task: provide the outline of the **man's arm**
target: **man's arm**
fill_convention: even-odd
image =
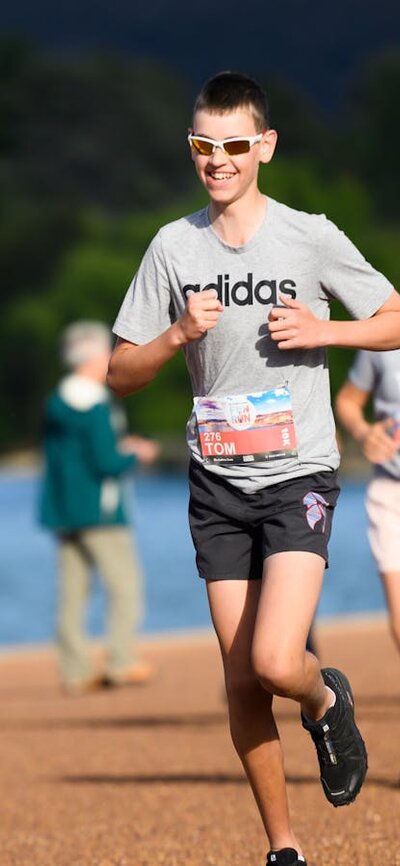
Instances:
[[[136,462],[136,456],[131,452],[122,453],[119,449],[112,423],[110,408],[107,403],[100,403],[86,414],[87,421],[86,436],[86,458],[95,473],[99,478],[118,477],[127,471],[132,470]]]
[[[150,343],[139,345],[118,338],[117,342],[110,359],[107,377],[107,384],[118,396],[123,397],[131,393],[135,393],[143,388],[153,380],[159,371],[176,353],[183,344],[180,339],[179,330],[174,325]]]
[[[393,458],[399,446],[389,434],[388,429],[394,423],[392,419],[370,423],[365,419],[364,410],[369,397],[369,392],[360,389],[348,380],[342,387],[338,393],[335,404],[337,418],[342,425],[360,445],[365,457],[374,464],[381,464]]]
[[[368,349],[378,351],[400,348],[400,296],[394,289],[386,302],[369,319],[345,321],[324,321],[315,317],[307,305],[301,302],[280,296],[280,301],[285,307],[274,307],[269,316],[269,330],[272,338],[280,349],[308,349],[333,346],[345,348]]]
[[[107,382],[108,386],[121,397],[140,390],[150,383],[165,364],[186,344],[201,337],[210,329],[215,327],[223,308],[214,289],[200,292],[193,293],[189,298],[182,316],[165,331],[150,342],[138,345],[119,338],[110,360]]]

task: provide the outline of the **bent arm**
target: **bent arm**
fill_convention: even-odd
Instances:
[[[272,339],[277,342],[278,348],[284,350],[302,348],[309,349],[321,347],[333,347],[363,349],[378,351],[400,348],[400,296],[394,289],[386,301],[369,319],[343,321],[333,320],[323,321],[315,316],[307,305],[296,300],[280,296],[282,307],[274,307],[269,315],[269,329]]]
[[[147,343],[139,345],[119,338],[110,360],[107,383],[114,392],[120,396],[136,392],[150,383],[165,364],[185,345],[203,336],[210,329],[216,327],[223,308],[214,289],[195,293],[189,297],[184,311],[181,317],[159,336]]]
[[[400,348],[400,295],[394,290],[386,301],[373,316],[364,320],[338,321],[332,321],[325,323],[328,327],[328,345],[345,348],[368,349],[375,351],[389,350]]]
[[[351,382],[347,381],[337,395],[335,406],[338,419],[342,425],[361,446],[364,455],[372,464],[382,464],[393,458],[398,448],[397,444],[390,434],[390,429],[393,422],[391,418],[371,423],[367,422],[364,415],[364,409],[370,393],[360,389]]]
[[[107,378],[107,383],[113,392],[122,397],[140,390],[150,383],[161,369],[177,352],[185,343],[178,321],[155,339],[146,344],[138,345],[119,338],[110,359]]]
[[[366,420],[364,416],[364,409],[368,400],[369,392],[360,389],[348,380],[341,388],[336,397],[335,406],[337,417],[340,423],[351,435],[357,442],[362,442],[369,431],[371,426]]]
[[[110,409],[107,404],[98,404],[88,416],[87,437],[86,443],[87,447],[87,458],[96,474],[102,479],[108,477],[117,477],[134,468],[137,457],[133,454],[121,453],[112,424]]]

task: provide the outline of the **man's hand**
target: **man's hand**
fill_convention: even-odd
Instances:
[[[160,451],[160,444],[155,440],[149,439],[136,435],[132,434],[125,436],[119,440],[119,450],[125,454],[134,454],[143,464],[151,464],[158,458]]]
[[[392,459],[398,450],[398,443],[390,436],[388,431],[393,425],[393,419],[386,419],[386,420],[372,423],[369,428],[360,441],[364,455],[371,462],[375,464],[382,464],[388,460]]]
[[[215,290],[211,289],[192,293],[189,297],[185,310],[178,322],[179,327],[183,337],[183,342],[187,343],[200,338],[204,334],[209,330],[215,327],[223,310],[223,307],[219,300]]]
[[[311,311],[307,305],[299,301],[280,295],[279,300],[285,306],[279,307],[273,307],[268,317],[268,326],[271,337],[277,344],[279,349],[311,349],[327,345],[324,339],[325,327],[327,323],[317,318]]]

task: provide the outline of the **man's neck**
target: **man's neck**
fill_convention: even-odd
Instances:
[[[211,200],[209,207],[209,215],[210,221],[215,231],[224,242],[232,246],[240,247],[247,243],[259,229],[265,218],[268,202],[266,197],[257,190],[257,194],[253,197],[251,201],[242,199],[225,206],[221,206]]]

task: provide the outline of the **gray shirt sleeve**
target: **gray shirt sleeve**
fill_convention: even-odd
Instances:
[[[359,389],[366,392],[373,392],[375,381],[376,376],[373,359],[373,354],[368,351],[362,350],[357,353],[357,354],[354,362],[349,372],[349,380]]]
[[[161,238],[160,231],[152,241],[143,258],[139,268],[128,289],[112,330],[118,336],[136,344],[144,344],[157,337],[171,325],[175,318],[172,308],[169,282]]]
[[[344,233],[328,219],[324,220],[320,248],[320,280],[323,291],[328,295],[340,301],[345,307],[353,318],[358,319],[369,318],[384,304],[393,290],[393,286],[385,276],[374,268]]]

